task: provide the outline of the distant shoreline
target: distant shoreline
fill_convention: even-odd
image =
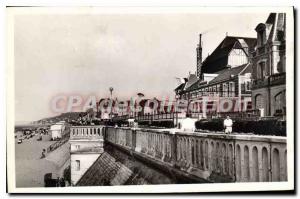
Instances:
[[[15,133],[20,130],[28,128],[26,129],[34,128],[49,126],[46,124],[33,124],[27,123],[29,124],[15,124]]]

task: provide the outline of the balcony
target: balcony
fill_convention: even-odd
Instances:
[[[252,89],[256,89],[266,87],[269,85],[269,79],[267,78],[265,79],[258,79],[253,81]]]
[[[276,85],[285,84],[286,82],[286,73],[277,73],[279,74],[275,74],[269,77],[269,81],[270,85]]]
[[[274,74],[264,79],[262,79],[254,80],[253,83],[252,89],[256,89],[265,87],[277,85],[284,84],[286,83],[286,74],[284,73],[276,73],[278,74]]]

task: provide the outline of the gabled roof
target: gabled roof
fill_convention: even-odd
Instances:
[[[188,91],[196,90],[197,89],[203,85],[206,85],[207,83],[207,81],[202,81],[200,78],[199,80],[189,87],[187,90]]]
[[[233,48],[239,48],[244,49],[245,53],[248,54],[248,48],[250,49],[254,48],[256,44],[256,38],[238,37],[230,36],[226,36],[222,42],[219,45],[213,52],[213,53],[206,58],[202,64],[202,68],[201,66],[202,73],[214,73],[227,67],[228,63],[228,58],[229,54]]]
[[[198,81],[199,78],[194,74],[190,74],[188,78],[188,80],[185,85],[184,88],[184,90],[188,89],[188,88],[194,84],[194,83]]]
[[[229,79],[233,76],[239,75],[240,73],[244,72],[244,70],[252,69],[251,68],[250,64],[245,64],[243,65],[229,69],[225,69],[221,71],[218,72],[219,75],[217,77],[210,81],[210,84],[212,84],[224,81]]]
[[[177,88],[176,86],[175,91],[182,90],[184,89],[182,88],[184,88],[186,83],[184,83],[180,84]]]
[[[286,23],[285,14],[283,13],[271,13],[268,18],[266,22],[266,24],[270,25],[271,26],[271,30],[268,39],[268,41],[279,41],[285,39],[285,21]],[[278,35],[281,34],[283,35]]]
[[[266,30],[266,33],[265,31],[267,41],[271,42],[272,41],[277,40],[279,41],[285,39],[285,28],[286,22],[285,13],[270,13],[270,14],[268,17],[268,18],[265,23],[261,23],[256,26],[255,30],[258,31],[262,30]],[[281,34],[283,35],[278,35]]]

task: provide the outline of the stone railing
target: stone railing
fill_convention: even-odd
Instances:
[[[72,126],[70,129],[70,138],[71,140],[80,139],[103,139],[103,132],[102,130],[103,126],[94,126],[90,125],[92,126]]]
[[[162,131],[156,130],[121,128],[106,127],[105,132],[105,141],[118,146],[124,149],[141,155],[155,161],[160,164],[162,163],[174,169],[177,169],[191,175],[213,182],[253,182],[276,181],[287,181],[287,163],[286,138],[282,137],[261,136],[249,135],[227,135],[214,133],[195,133]]]
[[[260,110],[256,109],[252,109],[254,110],[249,110],[237,112],[221,112],[215,113],[217,112],[207,113],[207,117],[210,118],[217,115],[218,118],[226,118],[228,116],[233,119],[244,120],[258,120],[260,117]]]
[[[252,89],[256,89],[264,87],[267,87],[269,84],[269,79],[267,78],[263,79],[258,79],[253,81]]]
[[[278,85],[287,83],[286,82],[286,73],[277,73],[272,75],[267,77],[268,78],[255,80],[253,82],[252,88],[255,89],[261,88],[264,87]]]
[[[273,74],[273,75],[269,77],[270,85],[274,85],[285,84],[286,82],[286,73],[276,73],[278,74]]]

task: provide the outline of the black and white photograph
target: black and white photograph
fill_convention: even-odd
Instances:
[[[294,189],[294,18],[294,7],[172,7],[151,8],[59,7],[7,7],[7,112],[7,184],[9,193],[147,193],[265,191],[286,191]]]

